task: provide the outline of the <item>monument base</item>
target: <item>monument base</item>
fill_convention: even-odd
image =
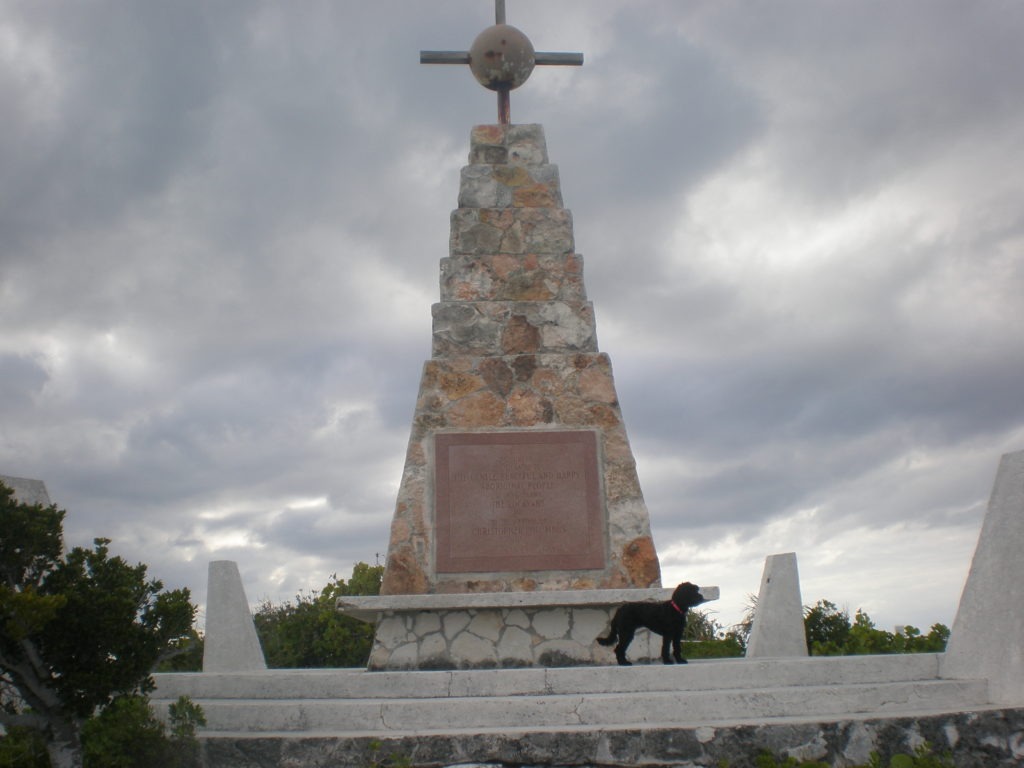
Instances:
[[[616,607],[627,601],[663,601],[671,598],[672,589],[645,589],[588,590],[349,597],[339,599],[339,609],[352,616],[377,624],[373,648],[368,663],[369,670],[414,670],[555,667],[616,664],[612,649],[599,645],[595,638],[605,635]],[[661,638],[641,630],[629,648],[629,658],[642,662],[660,658]],[[703,587],[701,591],[707,601],[719,599],[718,587]]]

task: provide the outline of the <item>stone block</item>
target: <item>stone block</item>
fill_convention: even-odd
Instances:
[[[1002,456],[980,534],[941,666],[941,676],[949,678],[983,678],[988,680],[993,704],[1024,706],[1024,558],[1021,554],[1024,549],[1024,450]]]
[[[747,658],[766,657],[799,657],[808,655],[804,628],[802,604],[796,553],[770,555],[766,560],[746,654]]]
[[[476,126],[472,129],[469,159],[470,164],[540,165],[548,162],[545,137],[543,127],[538,124],[523,124],[521,125],[484,125]]]
[[[266,670],[265,661],[236,563],[232,561],[214,561],[209,564],[207,595],[206,628],[203,663],[203,672],[237,672]]]
[[[533,626],[538,636],[544,640],[563,639],[569,631],[569,611],[541,611],[534,617]],[[593,638],[588,638],[587,645]]]
[[[562,200],[557,166],[551,165],[523,166],[489,165],[469,165],[462,168],[458,203],[460,208],[498,208],[531,207],[562,208]]]
[[[498,661],[495,641],[477,636],[467,630],[462,633],[450,643],[450,657],[453,661],[453,666],[463,666],[473,668],[496,666]]]
[[[497,356],[533,354],[597,352],[597,345],[593,309],[590,303],[482,301],[478,302],[446,302],[433,305],[433,324],[432,353],[435,358]]]
[[[0,482],[13,490],[13,497],[17,502],[28,505],[39,505],[47,508],[52,504],[44,482],[40,480],[0,475]]]
[[[442,302],[490,301],[560,301],[572,303],[586,302],[586,295],[583,280],[583,257],[576,253],[560,254],[529,254],[521,255],[493,254],[452,256],[441,260],[440,291]]]
[[[566,254],[574,251],[574,243],[571,212],[566,209],[558,208],[505,208],[460,208],[451,213],[450,254],[486,255],[491,254],[510,254],[524,256],[528,254]]]

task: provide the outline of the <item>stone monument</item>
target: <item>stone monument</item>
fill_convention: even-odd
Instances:
[[[43,481],[35,479],[0,475],[0,482],[13,490],[14,499],[23,504],[36,505],[47,507],[51,505],[51,501]]]
[[[575,253],[571,215],[562,205],[557,167],[548,163],[543,131],[539,125],[492,125],[473,128],[469,163],[462,172],[458,209],[451,216],[450,256],[441,262],[441,301],[433,307],[433,356],[424,366],[393,524],[382,594],[416,594],[650,587],[660,584],[660,570],[651,537],[648,516],[620,409],[608,356],[598,351],[593,307],[585,295],[582,257]]]
[[[432,357],[424,365],[394,517],[380,598],[344,599],[343,609],[378,624],[370,668],[473,667],[595,662],[611,655],[592,641],[604,630],[611,608],[627,599],[665,599],[650,525],[616,391],[609,357],[598,350],[593,306],[585,292],[582,257],[576,253],[571,213],[563,206],[557,166],[550,164],[542,126],[509,124],[508,91],[522,83],[534,63],[583,63],[580,54],[535,54],[526,37],[504,23],[503,3],[498,5],[495,26],[481,34],[469,52],[422,52],[426,63],[469,63],[480,82],[499,92],[499,123],[472,128],[468,165],[462,168],[457,210],[452,213],[449,255],[440,263],[440,302],[433,307]]]

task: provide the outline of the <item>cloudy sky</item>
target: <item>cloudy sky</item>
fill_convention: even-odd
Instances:
[[[512,100],[513,122],[542,122],[571,209],[602,350],[610,355],[667,585],[684,579],[722,587],[717,619],[738,622],[769,553],[797,551],[805,604],[825,597],[853,611],[862,606],[880,626],[951,624],[1000,455],[1024,447],[1024,6],[1017,0],[780,0],[770,3],[723,0],[508,0],[508,21],[527,32],[538,50],[584,51],[584,68],[541,68]],[[44,479],[54,501],[68,510],[68,544],[112,537],[114,550],[204,603],[208,561],[237,560],[251,601],[289,599],[384,553],[422,364],[430,355],[430,316],[471,125],[495,121],[494,99],[461,67],[421,67],[419,49],[465,49],[494,16],[490,0],[256,2],[248,0],[109,1],[6,0],[0,14],[0,474]]]

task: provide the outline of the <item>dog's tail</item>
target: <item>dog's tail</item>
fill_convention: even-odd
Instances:
[[[597,642],[603,646],[610,646],[616,643],[618,636],[617,628],[613,624],[607,637],[598,637]]]

